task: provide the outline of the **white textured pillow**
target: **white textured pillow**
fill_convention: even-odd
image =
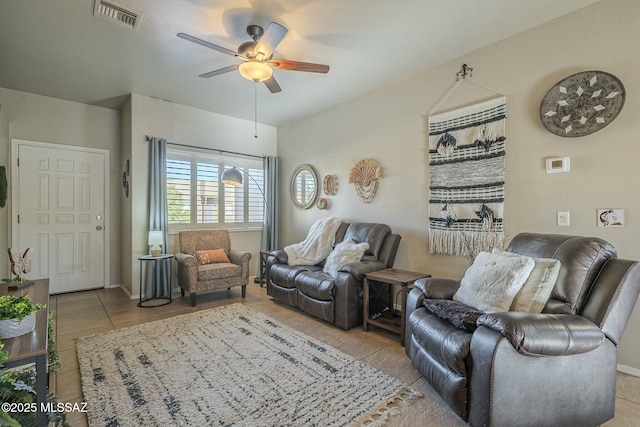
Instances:
[[[561,265],[560,260],[549,258],[533,258],[535,265],[528,278],[514,299],[513,303],[511,304],[510,311],[517,311],[535,313],[541,313],[546,303],[549,298],[557,280]],[[521,257],[522,255],[506,251],[502,252],[494,250],[494,253],[502,254],[506,256]]]
[[[323,271],[334,277],[336,277],[339,268],[346,264],[360,261],[366,250],[369,249],[369,243],[363,243],[356,244],[353,240],[349,239],[337,244],[327,258],[324,266]]]
[[[486,252],[479,252],[472,265],[468,268],[460,282],[460,287],[452,298],[487,313],[508,311],[516,295],[529,276],[535,264],[531,257],[514,257]]]

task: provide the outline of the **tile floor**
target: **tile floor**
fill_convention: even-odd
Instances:
[[[162,307],[146,308],[137,308],[137,301],[131,300],[119,289],[106,289],[51,296],[50,307],[56,314],[55,330],[62,366],[58,373],[50,380],[51,387],[61,402],[83,402],[75,345],[76,338],[214,307],[239,302],[249,305],[281,322],[310,335],[373,366],[389,375],[396,377],[428,396],[440,400],[412,366],[399,343],[398,335],[373,327],[366,333],[360,328],[344,331],[273,301],[266,294],[266,289],[252,283],[247,288],[246,299],[241,299],[239,287],[200,295],[196,308],[190,307],[188,296],[181,298],[178,293],[171,304]],[[619,374],[618,380],[615,418],[604,426],[640,426],[640,378]],[[421,404],[425,399],[419,399],[416,403],[406,406],[400,414],[391,418],[389,426],[460,426],[465,425],[443,404],[427,412]],[[87,425],[86,415],[79,413],[68,414],[68,420],[72,427],[79,427]]]

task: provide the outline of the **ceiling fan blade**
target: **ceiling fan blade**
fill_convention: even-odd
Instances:
[[[254,49],[254,51],[257,55],[261,53],[264,55],[263,59],[270,58],[276,48],[288,32],[287,28],[275,22],[271,22],[266,29],[263,35],[258,42]]]
[[[263,82],[267,88],[268,88],[271,93],[276,93],[281,91],[281,89],[278,83],[275,78],[276,77],[272,77],[268,79],[263,81]]]
[[[199,77],[206,78],[208,78],[222,74],[238,69],[238,64],[234,65],[233,65],[219,69],[212,71],[199,75]]]
[[[328,73],[330,68],[328,65],[294,61],[282,59],[276,59],[269,62],[269,66],[270,65],[274,68],[282,70],[287,70],[300,71],[322,73]]]
[[[217,51],[231,56],[238,57],[243,57],[238,53],[233,51],[225,48],[206,41],[190,35],[185,33],[177,33],[177,36],[183,39],[200,45]]]

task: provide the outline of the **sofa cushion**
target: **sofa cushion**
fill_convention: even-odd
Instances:
[[[541,258],[531,257],[534,261],[535,265],[532,271],[520,290],[516,295],[509,311],[517,311],[535,313],[541,313],[556,283],[561,266],[560,261],[552,258]],[[493,253],[499,253],[506,256],[523,256],[512,252],[494,250]]]
[[[325,261],[323,271],[333,277],[336,277],[339,269],[343,265],[360,261],[365,252],[369,247],[368,243],[365,242],[357,244],[352,240],[348,239],[336,245]]]
[[[513,252],[532,257],[552,258],[557,259],[561,262],[561,266],[557,281],[543,311],[547,313],[579,313],[594,281],[604,264],[608,259],[617,257],[616,249],[609,243],[599,238],[551,234],[519,233],[511,241],[507,250]]]
[[[296,284],[295,279],[302,271],[307,271],[309,267],[303,266],[290,266],[286,264],[275,264],[270,267],[269,272],[269,279],[275,283],[279,286],[285,288],[296,288]]]
[[[437,316],[428,311],[425,307],[420,307],[411,313],[407,321],[409,325],[413,338],[418,344],[422,348],[440,363],[463,377],[467,377],[467,361],[470,351],[472,333],[456,327],[449,322],[441,319]]]
[[[217,263],[204,265],[198,267],[198,281],[200,282],[209,280],[222,279],[232,277],[237,277],[241,276],[242,269],[241,266],[229,263]]]
[[[230,261],[225,250],[223,249],[214,249],[208,250],[195,251],[194,255],[197,260],[199,265],[202,265],[216,263],[230,263]]]
[[[453,297],[454,300],[462,302],[484,312],[504,312],[508,311],[516,295],[530,274],[535,264],[532,258],[526,257],[514,257],[486,252],[479,252],[473,263],[467,270],[461,280],[459,288]]]
[[[295,280],[297,289],[303,294],[316,300],[327,301],[333,301],[334,297],[335,279],[330,276],[326,273],[318,270],[319,271],[304,271],[297,275]]]

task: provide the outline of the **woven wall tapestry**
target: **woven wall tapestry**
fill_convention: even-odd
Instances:
[[[505,166],[505,145],[506,97],[491,100],[429,117],[429,159],[430,173],[429,216],[429,244],[431,253],[470,256],[470,246],[476,249],[485,245],[489,241],[502,243],[504,238],[503,227]]]

